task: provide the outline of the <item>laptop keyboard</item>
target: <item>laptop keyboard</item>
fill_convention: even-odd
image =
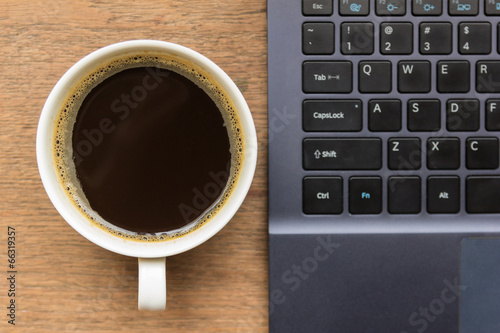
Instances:
[[[302,167],[305,173],[302,179],[302,213],[308,215],[333,215],[346,213],[356,215],[383,214],[500,214],[499,135],[500,131],[500,0],[414,0],[410,1],[386,0],[302,0],[302,43],[301,58],[302,90],[290,93],[302,97]]]

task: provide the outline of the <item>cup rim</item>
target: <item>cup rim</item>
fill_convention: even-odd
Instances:
[[[250,110],[242,94],[236,85],[222,69],[206,57],[193,50],[175,43],[155,40],[130,40],[109,45],[94,51],[78,61],[61,77],[52,90],[47,99],[41,113],[38,126],[36,140],[36,154],[39,171],[43,185],[51,201],[64,220],[83,236],[95,244],[113,252],[129,256],[148,258],[170,256],[184,252],[203,243],[212,237],[226,225],[240,207],[249,190],[255,171],[257,159],[257,139],[255,127]],[[211,220],[182,237],[156,242],[144,242],[136,240],[129,240],[112,234],[97,226],[81,214],[64,192],[63,186],[58,182],[57,171],[54,163],[52,139],[57,116],[62,104],[69,94],[70,88],[86,74],[105,60],[124,54],[137,51],[153,51],[166,52],[185,59],[203,68],[222,88],[231,100],[240,119],[243,133],[244,144],[243,165],[238,179],[233,191],[227,201]]]

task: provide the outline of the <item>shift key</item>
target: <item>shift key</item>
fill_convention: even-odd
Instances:
[[[379,170],[382,166],[382,141],[378,138],[306,138],[303,142],[303,166],[305,170]]]
[[[303,91],[306,93],[350,93],[352,90],[352,63],[348,61],[307,61],[303,63]]]

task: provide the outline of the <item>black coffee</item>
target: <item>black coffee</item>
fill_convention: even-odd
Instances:
[[[159,234],[182,228],[207,214],[213,214],[210,209],[220,207],[228,189],[235,181],[239,160],[232,155],[242,153],[240,148],[235,149],[233,141],[240,141],[235,119],[218,99],[224,98],[220,91],[199,88],[208,78],[198,74],[190,79],[169,69],[154,67],[126,68],[111,75],[99,83],[83,97],[74,121],[72,136],[66,139],[71,141],[73,165],[68,168],[68,159],[61,158],[61,176],[67,183],[71,183],[63,173],[74,172],[78,183],[67,188],[81,209],[94,211],[97,215],[88,212],[91,219],[103,219],[113,225],[140,235]],[[58,156],[68,154],[68,143],[62,143],[64,135],[56,134],[56,150]],[[71,112],[71,103],[68,103],[66,112]]]

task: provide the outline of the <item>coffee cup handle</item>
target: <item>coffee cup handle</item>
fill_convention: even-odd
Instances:
[[[139,310],[147,310],[160,311],[165,309],[166,305],[166,257],[160,258],[138,258],[139,274],[138,283],[139,281],[138,290],[138,306]]]

